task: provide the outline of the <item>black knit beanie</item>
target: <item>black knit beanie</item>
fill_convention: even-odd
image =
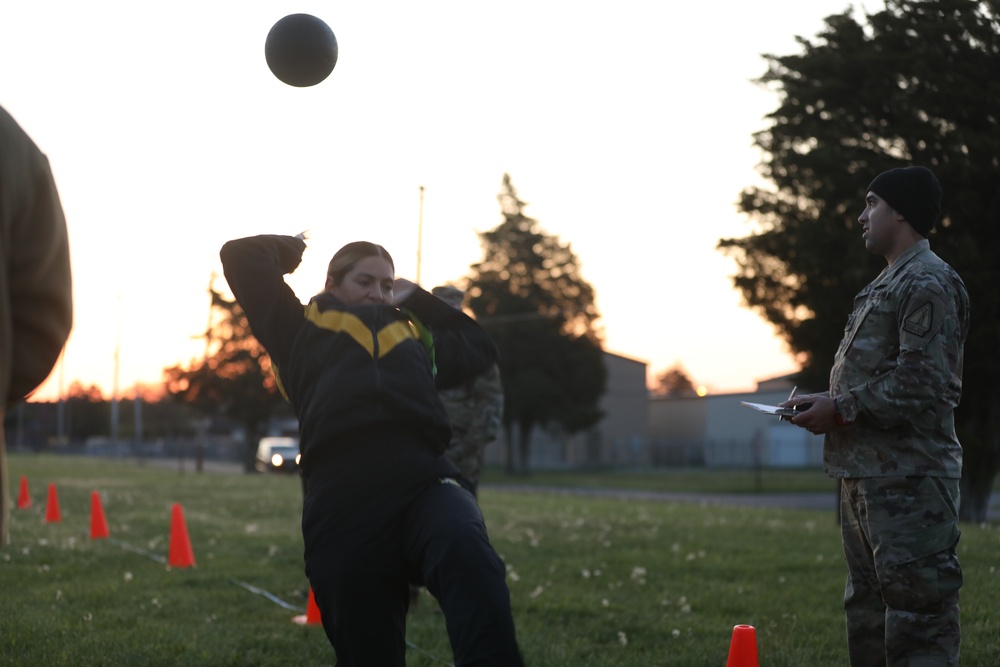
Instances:
[[[940,213],[940,204],[942,192],[939,182],[931,170],[921,166],[912,166],[891,169],[878,175],[868,187],[868,191],[873,192],[884,200],[910,224],[917,232],[926,237],[934,227]]]

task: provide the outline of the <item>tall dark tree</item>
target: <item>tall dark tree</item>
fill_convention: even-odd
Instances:
[[[652,390],[653,394],[658,396],[683,397],[696,396],[697,392],[693,382],[680,364],[675,364],[674,366],[664,371],[657,376],[655,384]]]
[[[500,366],[505,392],[504,426],[508,444],[508,472],[515,472],[512,435],[516,432],[521,472],[527,472],[532,431],[539,426],[557,426],[570,434],[592,427],[602,416],[598,403],[605,390],[606,374],[602,353],[602,334],[595,324],[599,317],[593,289],[581,276],[579,263],[570,246],[541,230],[536,220],[525,215],[526,203],[518,197],[509,175],[505,174],[498,198],[504,221],[495,229],[480,234],[485,259],[473,265],[469,281],[470,307],[483,327],[494,337],[500,351]]]
[[[90,438],[105,437],[109,431],[111,411],[109,402],[105,400],[100,389],[95,384],[87,387],[78,381],[73,381],[67,390],[63,402],[27,402],[19,403],[16,410],[9,410],[4,418],[12,435],[8,441],[15,447],[24,445],[39,449],[54,445],[61,446],[69,445],[80,447]]]
[[[739,268],[734,282],[749,304],[776,326],[803,363],[799,386],[825,389],[832,359],[856,293],[884,267],[884,260],[865,251],[857,222],[868,182],[878,173],[897,166],[920,164],[933,168],[943,186],[942,219],[930,238],[932,248],[960,272],[970,292],[973,325],[966,343],[963,398],[955,417],[964,449],[961,519],[983,521],[1000,458],[1000,295],[995,286],[1000,279],[996,258],[1000,253],[1000,65],[1000,2],[967,0],[887,0],[884,10],[858,18],[850,11],[826,18],[824,30],[813,40],[800,38],[801,54],[766,57],[770,66],[759,82],[779,93],[779,107],[768,116],[769,126],[754,137],[765,156],[759,170],[774,188],[747,188],[740,199],[740,208],[759,223],[759,230],[746,238],[721,240],[719,247],[735,256]]]
[[[213,317],[206,333],[206,353],[203,359],[191,362],[187,368],[179,365],[164,369],[164,378],[167,392],[178,401],[188,404],[204,416],[225,415],[242,425],[246,433],[247,443],[244,464],[247,471],[253,470],[257,441],[262,429],[278,406],[283,403],[271,366],[270,358],[253,335],[243,310],[235,300],[228,300],[211,287],[211,305]]]

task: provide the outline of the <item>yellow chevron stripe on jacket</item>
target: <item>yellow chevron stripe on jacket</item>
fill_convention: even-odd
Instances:
[[[372,356],[375,355],[375,340],[369,327],[359,318],[352,313],[336,310],[321,312],[316,302],[312,302],[306,307],[305,318],[317,326],[335,332],[348,334]],[[382,358],[394,349],[396,345],[407,340],[419,340],[419,333],[415,325],[407,320],[397,320],[380,329],[376,334],[378,349],[378,358]]]
[[[271,371],[276,381],[276,385],[281,395],[286,402],[291,403],[290,399],[285,390],[280,375],[280,370],[272,358]]]

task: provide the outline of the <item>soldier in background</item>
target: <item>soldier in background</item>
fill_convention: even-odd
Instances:
[[[958,273],[931,251],[927,238],[940,212],[941,187],[933,173],[925,167],[904,167],[881,173],[868,187],[865,209],[859,218],[867,250],[884,257],[889,266],[857,296],[831,371],[828,393],[799,396],[781,406],[813,404],[790,421],[814,433],[825,433],[824,466],[829,475],[841,478],[842,537],[849,571],[844,601],[851,666],[866,666],[958,665],[960,644],[959,591],[964,579],[956,553],[962,452],[954,427],[954,410],[960,401],[964,343],[969,329],[970,307],[967,291]]]
[[[452,439],[444,456],[458,467],[461,473],[461,481],[473,494],[477,495],[485,448],[498,437],[503,413],[504,397],[499,368],[495,363],[491,369],[460,386],[439,392],[450,419],[452,428]],[[457,309],[462,310],[464,291],[449,285],[432,288],[433,294]]]

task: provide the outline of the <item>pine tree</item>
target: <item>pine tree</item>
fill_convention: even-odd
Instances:
[[[596,325],[599,315],[592,286],[582,278],[579,262],[569,245],[541,230],[536,220],[524,214],[526,203],[519,198],[508,174],[504,175],[499,201],[504,220],[497,228],[480,234],[485,259],[473,265],[469,285],[469,305],[483,327],[494,337],[500,351],[500,366],[505,392],[504,425],[508,444],[508,472],[515,472],[512,435],[516,432],[521,471],[527,472],[532,431],[539,426],[557,426],[571,434],[591,427],[602,418],[598,403],[605,390],[606,374],[602,353],[602,335]]]

